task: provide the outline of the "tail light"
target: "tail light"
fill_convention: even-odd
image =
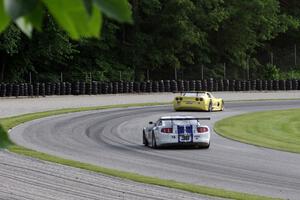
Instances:
[[[176,97],[175,100],[178,101],[182,101],[183,100],[182,97]]]
[[[199,101],[199,98],[194,99],[197,101]]]
[[[162,127],[161,132],[166,133],[173,133],[173,128],[163,128]]]
[[[198,127],[197,130],[198,133],[201,133],[208,132],[208,128],[206,127]]]

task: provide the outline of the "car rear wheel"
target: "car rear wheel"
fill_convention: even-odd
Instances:
[[[144,130],[143,133],[143,144],[146,146],[150,145],[148,144],[148,140],[146,138]]]
[[[210,102],[208,108],[207,112],[212,112],[212,102]]]
[[[157,147],[156,141],[154,133],[152,133],[152,142],[151,140],[152,144],[151,142],[152,146],[151,144],[152,148],[156,149]]]
[[[221,107],[221,111],[224,111],[224,101],[222,101]]]
[[[203,147],[205,149],[209,149],[210,145],[210,141],[208,144]]]

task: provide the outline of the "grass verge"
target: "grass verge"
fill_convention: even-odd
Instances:
[[[250,194],[231,191],[209,187],[185,183],[175,181],[171,180],[167,180],[151,177],[141,175],[133,173],[125,172],[101,167],[89,164],[71,160],[61,158],[21,147],[14,144],[9,140],[7,130],[8,130],[22,123],[41,118],[56,115],[77,112],[106,109],[113,108],[123,108],[141,106],[147,106],[162,105],[162,103],[145,103],[141,104],[135,104],[115,105],[109,106],[91,107],[79,108],[65,109],[35,113],[0,119],[0,148],[6,148],[10,151],[19,154],[47,161],[87,170],[126,179],[146,184],[150,184],[172,188],[200,194],[205,195],[224,198],[242,200],[274,200],[279,198],[266,197],[264,196]]]
[[[242,142],[255,145],[289,152],[300,153],[300,136],[299,132],[300,128],[300,109],[290,109],[288,110],[268,111],[258,112],[236,116],[230,117],[217,122],[214,128],[217,133],[225,137]]]

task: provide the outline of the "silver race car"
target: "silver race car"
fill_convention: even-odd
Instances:
[[[152,148],[156,148],[161,146],[182,145],[193,145],[198,147],[209,148],[210,144],[210,128],[207,126],[199,122],[202,120],[210,120],[210,118],[196,118],[192,116],[166,116],[161,118],[156,122],[149,122],[148,126],[143,128],[143,144],[146,146],[151,146]]]

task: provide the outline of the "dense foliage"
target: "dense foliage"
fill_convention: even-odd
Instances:
[[[40,81],[81,80],[115,80],[176,79],[222,78],[239,79],[263,79],[300,78],[300,57],[296,54],[298,46],[300,51],[300,2],[296,0],[288,0],[283,3],[277,0],[209,0],[149,0],[145,1],[137,0],[130,0],[134,24],[121,24],[104,17],[101,39],[81,39],[77,41],[72,40],[56,23],[50,15],[44,15],[43,32],[34,31],[32,39],[28,39],[13,23],[0,37],[0,81],[28,81],[30,73],[34,80]]]

